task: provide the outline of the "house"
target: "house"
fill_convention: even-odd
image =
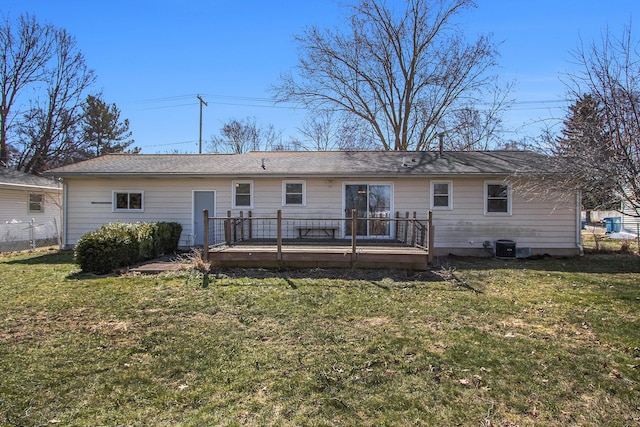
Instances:
[[[218,236],[226,234],[229,242],[231,217],[236,225],[251,221],[252,229],[240,228],[244,240],[253,235],[268,239],[284,233],[271,223],[259,218],[275,218],[277,211],[284,218],[313,218],[315,226],[296,226],[285,229],[284,238],[295,239],[322,237],[329,240],[386,241],[401,237],[403,222],[426,219],[431,211],[433,228],[432,255],[455,255],[489,256],[494,254],[497,242],[508,242],[510,249],[523,256],[539,254],[576,255],[580,253],[580,201],[578,192],[554,188],[552,177],[561,172],[548,156],[527,151],[436,152],[253,152],[245,154],[151,155],[112,154],[51,170],[46,174],[60,179],[64,186],[64,245],[71,248],[83,234],[109,222],[176,221],[183,226],[180,247],[219,243],[220,238],[205,236],[205,221],[202,212],[206,209]],[[537,182],[543,185],[525,187],[521,182]],[[351,222],[352,212],[358,217],[357,222]]]
[[[54,245],[59,243],[60,229],[62,222],[62,185],[52,179],[35,176],[0,166],[0,251],[19,250],[44,244]]]
[[[614,232],[615,233],[624,232],[627,234],[635,234],[636,238],[640,233],[640,218],[637,213],[635,208],[627,201],[621,201],[618,210],[606,210],[582,211],[582,218],[588,223],[598,223],[604,225],[608,233]]]

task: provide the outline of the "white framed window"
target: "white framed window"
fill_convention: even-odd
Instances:
[[[282,185],[283,191],[283,195],[282,206],[306,206],[306,181],[283,181]]]
[[[123,191],[117,190],[113,192],[113,211],[116,212],[144,212],[144,191]]]
[[[431,209],[438,210],[449,210],[453,209],[452,190],[453,186],[452,181],[431,181],[430,186],[430,190],[431,198],[430,203]]]
[[[232,204],[233,208],[247,208],[251,209],[253,206],[253,181],[232,181],[232,187],[233,199]]]
[[[502,182],[485,181],[484,186],[485,215],[511,215],[511,189],[509,185]]]
[[[29,193],[28,198],[28,213],[44,213],[44,193]]]

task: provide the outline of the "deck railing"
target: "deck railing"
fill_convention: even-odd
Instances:
[[[432,211],[428,211],[426,217],[418,217],[417,212],[401,214],[396,212],[394,218],[388,215],[379,217],[358,217],[355,210],[351,211],[351,215],[345,218],[317,217],[283,217],[281,209],[277,211],[275,216],[253,216],[251,211],[234,216],[229,210],[226,217],[209,217],[208,211],[204,209],[203,213],[205,226],[203,244],[205,248],[220,246],[232,246],[240,244],[265,244],[276,245],[279,254],[283,245],[315,244],[320,245],[350,244],[352,253],[356,253],[358,245],[393,244],[420,248],[427,251],[430,263],[433,251],[434,231],[432,220]],[[204,250],[206,257],[209,250]]]

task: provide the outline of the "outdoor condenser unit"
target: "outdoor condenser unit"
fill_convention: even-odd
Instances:
[[[515,258],[516,254],[516,244],[514,241],[501,239],[502,240],[496,240],[494,244],[494,253],[496,257],[501,258]]]

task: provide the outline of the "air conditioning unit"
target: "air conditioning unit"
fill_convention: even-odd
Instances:
[[[516,258],[522,259],[529,258],[531,255],[531,248],[529,247],[517,247],[516,250],[516,255],[515,253]]]
[[[514,241],[501,239],[502,240],[496,240],[494,244],[494,253],[497,258],[516,258],[516,244]]]

